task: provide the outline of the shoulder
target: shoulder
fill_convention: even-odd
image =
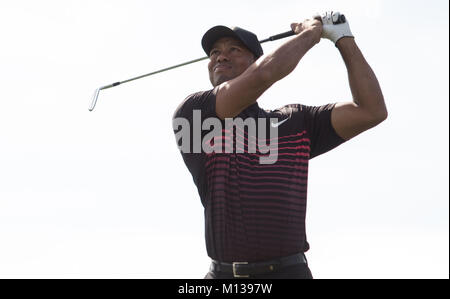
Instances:
[[[329,104],[317,106],[306,105],[304,104],[297,103],[293,104],[285,105],[273,111],[273,113],[283,116],[285,115],[288,116],[295,125],[310,131],[316,128],[324,126],[331,126],[331,114],[336,104],[336,103]]]
[[[190,112],[195,109],[200,109],[208,103],[214,102],[215,97],[217,89],[218,88],[214,88],[209,90],[196,92],[189,95],[178,105],[173,114],[173,118],[181,116],[186,112]]]
[[[297,118],[300,114],[305,113],[308,111],[308,106],[301,104],[289,104],[277,108],[273,110],[265,110],[270,114],[268,115],[279,116],[289,116],[289,118],[293,118],[291,117]]]
[[[215,98],[217,93],[218,87],[215,87],[215,88],[204,91],[199,91],[192,94],[185,98],[183,102],[191,101],[192,102],[202,102],[209,99],[214,98]]]
[[[302,104],[292,104],[286,105],[277,109],[278,110],[285,111],[289,111],[295,113],[307,113],[305,114],[312,113],[319,113],[332,110],[336,104],[337,103],[331,103],[333,104],[329,104],[318,106],[314,106]]]

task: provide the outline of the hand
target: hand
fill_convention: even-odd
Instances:
[[[309,31],[313,33],[312,35],[314,43],[318,43],[320,40],[322,33],[322,23],[320,20],[316,19],[307,19],[300,23],[292,23],[291,25],[291,29],[297,34],[299,34],[303,32]]]
[[[344,37],[354,37],[350,29],[349,23],[346,19],[344,15],[338,12],[328,11],[321,16],[315,15],[316,20],[319,16],[321,18],[323,25],[322,37],[331,40],[335,45],[339,40]]]

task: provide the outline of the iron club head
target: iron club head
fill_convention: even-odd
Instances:
[[[170,70],[176,68],[204,60],[209,58],[208,56],[204,57],[193,60],[173,66],[156,71],[146,74],[129,79],[101,87],[95,90],[89,109],[89,111],[93,111],[97,102],[98,97],[101,90],[117,86],[118,85],[129,82],[149,76]],[[260,43],[264,43],[269,41],[273,41],[284,38],[289,36],[296,35],[292,30],[276,35],[270,37],[266,39],[259,41]]]
[[[95,91],[91,101],[91,104],[89,108],[89,111],[93,111],[93,110],[95,107],[98,97],[100,90],[100,88],[97,88]]]

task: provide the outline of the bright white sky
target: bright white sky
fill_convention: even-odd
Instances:
[[[340,10],[346,14],[357,42],[379,79],[389,111],[388,121],[334,150],[311,161],[308,194],[307,233],[311,248],[307,255],[314,278],[449,278],[448,206],[449,190],[449,79],[448,0],[418,1],[261,1],[157,1],[1,0],[0,5],[0,83],[0,277],[117,278],[203,278],[209,267],[204,241],[203,210],[193,181],[177,149],[171,127],[172,112],[188,94],[210,88],[206,61],[102,91],[95,112],[87,111],[94,88],[204,56],[200,43],[202,33],[216,24],[240,26],[256,33],[260,39],[289,30],[289,24],[325,10]],[[351,100],[345,66],[332,42],[324,40],[307,54],[293,73],[273,86],[258,100],[261,107],[271,109],[294,103],[317,105]],[[264,45],[266,54],[280,45],[283,40]]]

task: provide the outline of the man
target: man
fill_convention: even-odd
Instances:
[[[180,141],[187,145],[181,153],[196,185],[205,211],[205,232],[207,251],[212,260],[210,270],[205,278],[313,278],[304,254],[309,248],[305,232],[306,197],[308,166],[309,160],[332,149],[361,133],[377,125],[387,118],[387,112],[381,90],[374,74],[358,48],[344,16],[336,12],[328,13],[290,26],[296,35],[269,54],[265,56],[255,34],[237,27],[232,29],[222,26],[213,27],[202,37],[202,46],[210,59],[208,67],[212,90],[196,93],[188,97],[179,105],[174,114],[174,131],[180,149]],[[347,68],[353,101],[319,106],[306,106],[301,104],[287,105],[275,110],[263,110],[258,105],[257,100],[268,88],[294,70],[301,59],[322,37],[332,41],[340,52]],[[272,120],[268,123],[258,122],[257,129],[277,129],[276,136],[256,136],[237,126],[231,128],[227,125],[216,133],[207,135],[202,129],[209,129],[205,124],[200,129],[199,124],[212,119],[223,125],[226,121],[239,119]],[[205,145],[219,145],[220,150],[226,141],[232,141],[235,146],[243,146],[244,151],[207,151]],[[262,149],[268,141],[276,151],[276,156],[266,163],[261,163]],[[190,125],[189,131],[180,138],[179,123],[180,118]],[[192,140],[201,136],[202,150]],[[259,145],[256,152],[250,150],[250,145]],[[256,122],[248,122],[249,127]]]

